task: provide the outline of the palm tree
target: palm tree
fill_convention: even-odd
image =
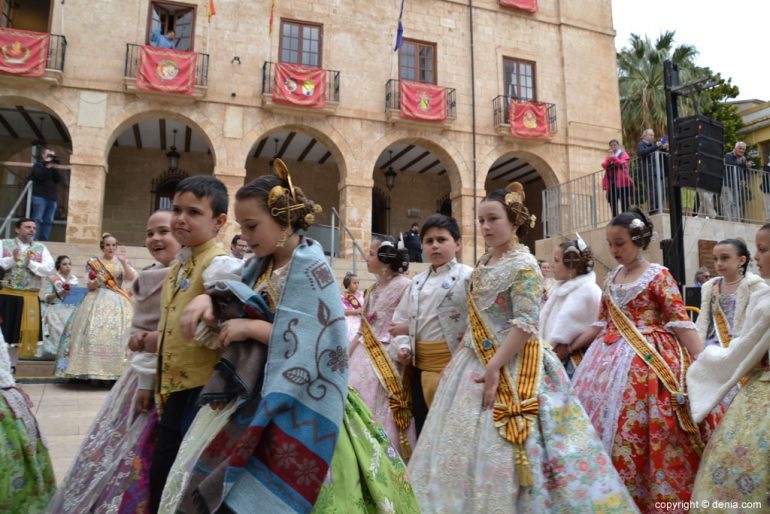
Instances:
[[[666,110],[664,84],[664,61],[668,59],[679,65],[680,75],[680,82],[684,83],[702,74],[703,70],[695,65],[694,59],[698,52],[693,45],[681,45],[674,48],[675,31],[666,31],[660,35],[653,44],[647,36],[643,38],[636,34],[630,36],[629,46],[617,53],[617,57],[623,138],[628,148],[634,148],[641,137],[642,130],[652,128],[658,136],[666,133]]]

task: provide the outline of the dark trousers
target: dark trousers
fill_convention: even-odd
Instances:
[[[409,368],[412,370],[412,400],[413,414],[415,422],[416,434],[419,436],[425,422],[429,409],[425,401],[424,395],[421,384],[421,376],[422,370],[413,366]]]
[[[189,428],[199,408],[197,404],[198,397],[202,387],[171,393],[166,402],[163,413],[159,421],[156,445],[152,460],[150,472],[150,491],[152,512],[157,514],[163,490],[168,476],[176,457],[185,434]]]
[[[613,218],[620,213],[628,211],[630,203],[630,198],[633,193],[633,187],[611,187],[607,192],[607,199],[610,204]],[[620,212],[618,212],[618,207],[619,203],[621,208]]]
[[[53,224],[55,212],[57,207],[57,201],[44,198],[33,195],[31,205],[31,217],[35,220],[37,235],[36,239],[40,241],[49,241],[51,229]]]
[[[413,262],[422,263],[422,250],[420,249],[407,248],[407,250],[409,254],[409,258],[410,262]]]

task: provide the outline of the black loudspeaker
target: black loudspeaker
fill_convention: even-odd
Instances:
[[[701,288],[695,287],[685,287],[685,305],[692,306],[700,308],[701,304]]]
[[[674,144],[672,149],[673,179],[676,186],[681,187],[695,188],[717,193],[721,192],[724,173],[723,153],[724,149],[724,126],[717,121],[707,117],[698,115],[684,118],[677,118],[674,122]]]

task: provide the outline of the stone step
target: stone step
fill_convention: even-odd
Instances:
[[[18,360],[16,363],[16,371],[15,376],[17,379],[36,378],[49,378],[54,376],[55,361],[25,360]]]

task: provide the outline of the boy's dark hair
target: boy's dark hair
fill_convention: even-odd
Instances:
[[[15,223],[15,227],[16,229],[20,228],[23,223],[28,222],[35,222],[34,218],[29,218],[26,217],[18,219]]]
[[[175,195],[187,192],[192,193],[197,199],[208,198],[213,212],[213,216],[216,217],[222,214],[227,214],[229,199],[226,187],[221,181],[212,176],[201,175],[188,177],[179,182],[175,189]]]
[[[237,243],[241,238],[242,237],[238,234],[233,237],[231,241],[231,246],[233,246],[237,244]]]
[[[55,262],[55,269],[58,271],[60,269],[62,262],[66,259],[70,259],[69,256],[65,255],[61,255],[59,256],[58,256]]]
[[[739,257],[743,256],[747,258],[743,265],[740,266],[741,271],[741,275],[745,275],[746,272],[751,261],[751,255],[749,250],[746,244],[743,240],[739,239],[731,238],[718,241],[717,245],[729,245],[733,247]]]
[[[646,251],[652,239],[653,233],[653,223],[647,214],[637,207],[632,207],[629,211],[619,214],[610,221],[609,226],[620,226],[625,228],[630,232],[632,243]],[[637,220],[643,223],[633,223]]]
[[[424,239],[425,235],[429,229],[434,228],[444,229],[448,231],[454,240],[457,241],[461,238],[460,228],[455,218],[440,214],[433,214],[425,220],[420,231],[420,240]]]

